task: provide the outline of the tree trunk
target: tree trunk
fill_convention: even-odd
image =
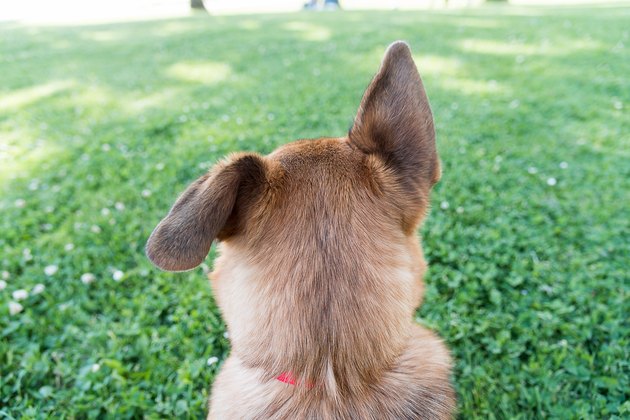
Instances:
[[[190,7],[193,9],[202,10],[206,10],[202,0],[190,0]]]

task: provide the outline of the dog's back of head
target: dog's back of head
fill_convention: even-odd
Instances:
[[[155,229],[147,244],[147,255],[161,269],[176,271],[194,268],[204,260],[215,238],[225,243],[224,275],[243,276],[255,266],[255,273],[240,285],[248,290],[241,293],[249,299],[240,306],[242,312],[252,311],[252,316],[233,313],[227,300],[240,299],[238,290],[218,294],[229,326],[248,330],[232,332],[234,345],[252,349],[250,363],[258,363],[268,371],[288,369],[310,380],[321,380],[322,375],[335,378],[333,387],[349,390],[352,369],[368,376],[377,364],[391,359],[403,344],[404,332],[421,292],[420,279],[424,270],[424,262],[414,234],[427,208],[430,189],[440,176],[432,114],[427,97],[407,44],[398,41],[390,46],[378,72],[365,92],[352,128],[346,137],[305,140],[290,143],[265,156],[249,153],[233,155],[193,183],[179,198],[169,213]]]
[[[429,189],[440,178],[440,168],[436,150],[432,113],[419,75],[414,64],[407,44],[398,41],[389,47],[379,71],[364,94],[354,124],[346,138],[334,139],[327,138],[290,143],[268,156],[246,153],[233,155],[193,183],[179,198],[169,213],[156,228],[148,241],[147,252],[150,259],[160,268],[171,271],[187,270],[198,266],[206,256],[214,239],[222,240],[251,231],[247,226],[250,222],[261,223],[263,209],[272,219],[276,209],[269,207],[270,203],[290,203],[293,212],[292,223],[303,217],[318,218],[317,214],[308,214],[305,207],[323,204],[322,199],[333,208],[337,205],[370,206],[372,201],[387,200],[398,210],[390,214],[391,218],[399,220],[401,229],[408,234],[416,228],[427,205]],[[361,193],[351,204],[353,191],[340,198],[333,190],[365,187],[371,200]],[[302,202],[294,198],[295,191],[301,189],[311,196]]]

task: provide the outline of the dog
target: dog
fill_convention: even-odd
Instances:
[[[454,416],[455,395],[450,382],[451,358],[445,345],[432,331],[413,323],[414,313],[423,298],[423,277],[427,268],[416,232],[428,209],[430,191],[441,175],[431,108],[408,45],[398,40],[387,49],[382,64],[364,94],[351,129],[346,137],[300,140],[283,145],[270,154],[234,153],[187,187],[150,236],[146,249],[148,258],[163,271],[185,271],[202,264],[216,238],[219,254],[209,278],[230,335],[232,350],[213,383],[208,419],[446,419]]]

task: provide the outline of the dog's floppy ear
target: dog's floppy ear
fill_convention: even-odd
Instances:
[[[201,264],[206,257],[215,238],[224,239],[234,233],[239,222],[237,215],[252,203],[265,184],[265,161],[257,154],[241,154],[235,155],[214,167],[210,172],[193,182],[178,199],[168,214],[153,231],[146,245],[146,255],[159,268],[169,271],[182,271],[191,269]]]
[[[382,158],[386,165],[394,170],[399,180],[408,192],[426,191],[440,179],[440,167],[435,144],[435,134],[431,109],[421,80],[411,55],[409,47],[405,42],[397,41],[388,48],[379,70],[364,94],[359,110],[349,134],[350,141],[365,153],[374,154]]]

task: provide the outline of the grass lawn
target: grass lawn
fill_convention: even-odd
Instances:
[[[204,272],[213,264],[213,250],[204,268],[181,274],[162,273],[152,267],[142,252],[147,236],[185,186],[225,154],[237,150],[269,151],[291,139],[344,134],[350,125],[360,99],[388,43],[400,38],[410,42],[434,108],[444,175],[433,194],[433,209],[421,232],[430,266],[426,299],[417,314],[418,321],[438,331],[451,348],[456,362],[454,376],[461,418],[629,418],[629,384],[630,128],[630,8],[513,8],[496,6],[464,11],[408,12],[361,12],[225,17],[199,16],[176,20],[79,27],[26,27],[9,23],[0,24],[0,363],[0,418],[203,417],[211,382],[230,346]]]

